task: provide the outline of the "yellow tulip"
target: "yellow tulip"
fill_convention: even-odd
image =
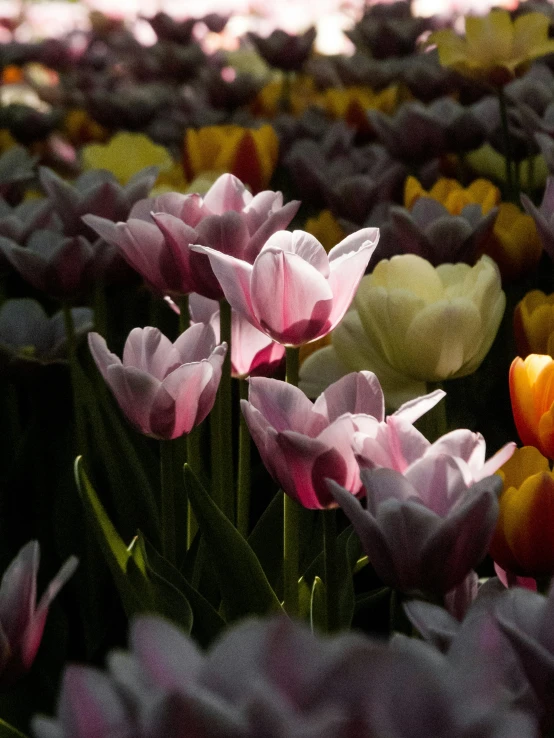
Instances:
[[[267,188],[277,162],[278,154],[278,138],[273,128],[269,125],[264,125],[257,129],[249,129],[234,125],[223,125],[221,126],[211,126],[198,129],[187,129],[184,144],[184,169],[189,180],[194,179],[205,172],[234,174],[255,193]]]
[[[428,42],[437,46],[441,65],[454,69],[464,75],[497,86],[504,85],[525,72],[531,61],[554,51],[554,40],[549,40],[548,35],[550,20],[544,13],[532,12],[521,15],[513,21],[507,10],[494,10],[485,16],[465,17],[465,38],[460,37],[451,30],[443,30],[432,33]]]
[[[514,313],[514,330],[518,354],[524,358],[531,354],[538,354],[554,356],[554,294],[547,295],[539,290],[532,290],[517,304]]]
[[[440,178],[427,192],[415,177],[411,176],[406,179],[404,198],[405,207],[411,209],[417,200],[421,197],[431,198],[439,202],[453,215],[459,215],[465,206],[472,204],[479,204],[484,215],[500,202],[501,195],[499,189],[488,180],[484,179],[476,179],[465,189],[456,179]]]
[[[511,458],[497,473],[502,477],[504,484],[500,500],[500,507],[498,523],[489,553],[502,568],[517,575],[537,578],[554,575],[554,475],[550,470],[548,461],[534,446],[526,446],[515,451]]]
[[[391,86],[377,93],[367,87],[329,88],[322,94],[322,103],[327,113],[333,118],[343,119],[350,125],[358,130],[370,132],[371,127],[366,114],[367,109],[375,109],[390,115],[394,114],[399,102],[399,87]]]
[[[154,165],[159,167],[161,175],[172,170],[174,166],[174,162],[169,152],[165,147],[156,144],[144,134],[121,132],[114,136],[105,144],[95,143],[84,146],[81,152],[82,165],[85,170],[101,168],[111,171],[121,184],[125,184],[137,173],[145,167]]]
[[[324,247],[327,252],[347,236],[333,215],[330,210],[323,210],[318,216],[307,220],[304,226],[304,230],[314,236]]]
[[[505,202],[500,204],[491,236],[486,241],[483,251],[497,262],[503,279],[509,281],[535,269],[540,259],[542,252],[542,244],[532,217],[524,213],[514,204]]]
[[[67,111],[64,119],[63,126],[64,132],[73,145],[80,146],[93,142],[106,142],[110,137],[109,131],[91,118],[87,111],[81,108],[75,108]]]
[[[288,82],[287,103],[290,108],[289,112],[295,116],[300,116],[309,106],[321,104],[321,97],[312,78],[304,75],[296,75],[294,79]],[[275,79],[268,83],[261,89],[252,105],[252,112],[258,116],[273,117],[280,112],[283,100],[283,80]]]

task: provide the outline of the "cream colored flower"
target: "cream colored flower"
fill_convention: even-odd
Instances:
[[[429,262],[415,255],[407,254],[380,261],[372,274],[363,278],[354,301],[365,333],[373,351],[387,364],[402,375],[424,382],[437,382],[473,373],[483,361],[497,333],[505,307],[505,299],[497,266],[489,257],[484,256],[472,267],[465,264],[442,264],[435,269]]]
[[[530,62],[537,58],[554,52],[554,40],[548,39],[549,19],[544,13],[532,12],[521,15],[513,22],[508,11],[495,9],[485,16],[465,17],[466,34],[464,38],[459,37],[451,30],[443,30],[433,33],[429,38],[429,43],[437,45],[441,64],[455,69],[466,76],[484,81],[494,85],[503,85],[525,72]]]

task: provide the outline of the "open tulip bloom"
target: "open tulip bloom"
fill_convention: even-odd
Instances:
[[[89,333],[89,346],[94,359],[101,373],[127,418],[141,433],[160,439],[173,439],[188,433],[206,417],[213,406],[221,375],[221,370],[227,347],[225,343],[216,346],[215,335],[210,325],[196,324],[181,334],[173,344],[158,329],[151,327],[132,329],[125,344],[122,360],[108,350],[105,340],[97,333]]]
[[[350,304],[379,239],[379,229],[366,227],[347,237],[327,253],[316,238],[303,231],[279,231],[269,238],[252,264],[246,261],[201,245],[193,245],[194,250],[208,255],[214,272],[228,301],[234,309],[260,330],[278,342],[290,346],[298,346],[325,336],[340,322]]]
[[[329,477],[339,482],[353,495],[363,493],[352,443],[356,428],[355,421],[382,424],[385,420],[384,398],[377,376],[370,372],[349,373],[326,389],[313,404],[299,389],[285,382],[262,378],[250,379],[249,401],[241,401],[242,410],[254,441],[269,472],[281,485],[285,493],[310,510],[335,507],[334,501],[327,489],[325,479]],[[406,403],[393,416],[412,423],[434,406],[444,396],[441,390]]]

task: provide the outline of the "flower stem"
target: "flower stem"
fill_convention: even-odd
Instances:
[[[248,535],[250,499],[250,462],[251,442],[249,430],[243,415],[240,413],[239,438],[239,451],[238,470],[237,493],[237,527],[240,533],[245,537]],[[239,387],[240,399],[248,399],[248,383],[246,379],[239,379]]]
[[[284,499],[284,530],[283,549],[284,553],[283,568],[284,585],[283,589],[284,595],[284,607],[286,612],[293,617],[298,615],[299,607],[299,592],[298,588],[299,572],[299,533],[301,508],[297,502],[285,494]],[[299,348],[286,346],[286,381],[298,387],[299,369]]]
[[[186,452],[187,462],[196,475],[201,467],[201,432],[200,427],[194,427],[186,437]],[[191,548],[192,542],[197,531],[197,522],[194,516],[190,502],[187,502],[187,541],[186,545],[187,551]]]
[[[187,330],[190,325],[189,302],[189,296],[184,294],[179,300],[179,333],[181,334]]]
[[[175,507],[174,444],[172,440],[160,440],[160,468],[161,490],[161,503],[160,508],[162,555],[171,563],[175,563],[176,557]]]
[[[507,104],[503,88],[498,86],[497,92],[499,103],[505,158],[505,164],[507,191],[507,199],[519,204],[519,193],[514,175],[514,163],[512,153],[512,149],[508,121]]]
[[[73,400],[73,410],[76,429],[77,447],[77,453],[82,456],[86,462],[87,441],[85,415],[84,414],[83,397],[80,391],[80,368],[78,363],[77,350],[77,343],[74,324],[73,317],[69,304],[64,302],[62,308],[63,313],[69,363]]]
[[[212,492],[213,498],[230,521],[234,523],[235,519],[235,487],[233,469],[232,399],[231,372],[231,309],[226,300],[220,300],[220,340],[227,343],[227,353],[223,363],[222,372],[215,405],[211,420],[212,464]]]
[[[337,539],[336,510],[332,509],[322,511],[324,529],[324,568],[327,616],[327,624],[328,632],[333,632],[339,629],[338,575],[337,560]]]
[[[97,332],[106,339],[108,338],[107,333],[108,322],[105,286],[101,280],[97,280],[94,285],[93,297],[94,319],[94,327]]]

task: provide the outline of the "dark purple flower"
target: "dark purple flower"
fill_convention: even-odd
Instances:
[[[262,58],[271,66],[286,71],[299,71],[307,60],[311,53],[313,44],[317,33],[315,27],[311,27],[303,34],[290,34],[283,30],[279,29],[274,30],[268,37],[264,38],[254,33],[249,33],[248,37],[255,47]]]

